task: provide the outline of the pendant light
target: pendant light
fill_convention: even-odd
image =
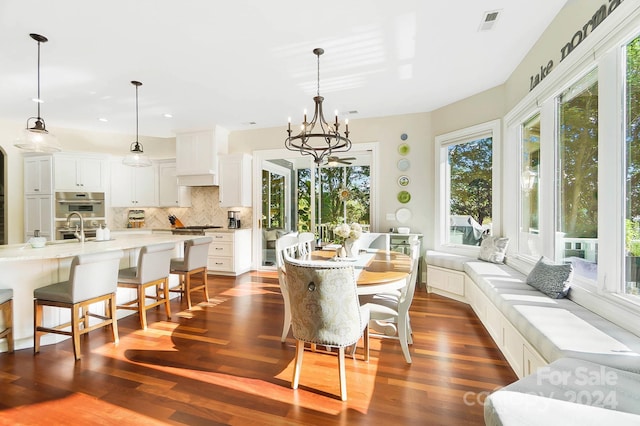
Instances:
[[[123,160],[123,164],[128,166],[137,167],[146,167],[152,165],[151,161],[144,153],[142,144],[138,140],[138,87],[142,85],[142,83],[138,81],[130,81],[136,88],[136,137],[135,141],[131,144],[130,148],[130,152]]]
[[[40,95],[40,44],[48,42],[48,39],[42,35],[31,33],[30,36],[33,40],[37,41],[38,49],[37,76],[37,98],[33,100],[37,103],[37,116],[28,118],[26,127],[22,132],[20,136],[14,145],[23,150],[33,152],[55,152],[63,150],[56,137],[47,131],[45,121],[40,114],[40,104],[43,102]]]

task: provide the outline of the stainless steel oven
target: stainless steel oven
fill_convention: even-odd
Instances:
[[[77,212],[85,219],[105,219],[105,194],[102,192],[56,192],[55,197],[55,216],[56,220],[66,220],[69,214],[73,212]]]

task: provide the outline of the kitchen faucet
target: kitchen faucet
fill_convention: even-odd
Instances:
[[[74,233],[74,235],[81,243],[85,241],[84,224],[83,218],[79,213],[74,211],[70,213],[67,217],[67,227],[70,227],[70,219],[73,215],[77,215],[80,220],[80,233],[78,233],[77,228],[77,224],[76,226],[76,230]]]

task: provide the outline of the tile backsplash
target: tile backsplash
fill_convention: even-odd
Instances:
[[[228,210],[240,211],[240,217],[242,228],[250,228],[252,219],[252,209],[247,207],[241,208],[220,208],[219,203],[219,187],[191,187],[192,206],[187,208],[172,207],[166,208],[111,208],[108,223],[109,227],[113,229],[127,228],[129,210],[144,210],[145,222],[145,228],[170,228],[168,216],[173,213],[185,226],[204,225],[216,225],[226,228],[228,224]]]

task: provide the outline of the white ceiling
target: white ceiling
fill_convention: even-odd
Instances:
[[[139,122],[141,135],[170,137],[180,130],[209,128],[217,124],[232,130],[283,126],[283,133],[289,115],[298,124],[306,107],[311,115],[316,90],[317,66],[313,48],[322,47],[326,52],[320,59],[320,94],[325,97],[325,116],[332,117],[335,109],[352,121],[363,118],[430,111],[505,82],[567,0],[441,0],[326,0],[314,2],[287,0],[107,0],[1,0],[0,5],[0,117],[23,122],[36,113],[37,71],[37,44],[28,33],[40,33],[50,40],[41,46],[41,80],[42,114],[49,128],[61,127],[131,134],[135,133],[135,89],[130,80],[139,80]],[[499,19],[491,31],[478,31],[485,12],[500,9]]]

